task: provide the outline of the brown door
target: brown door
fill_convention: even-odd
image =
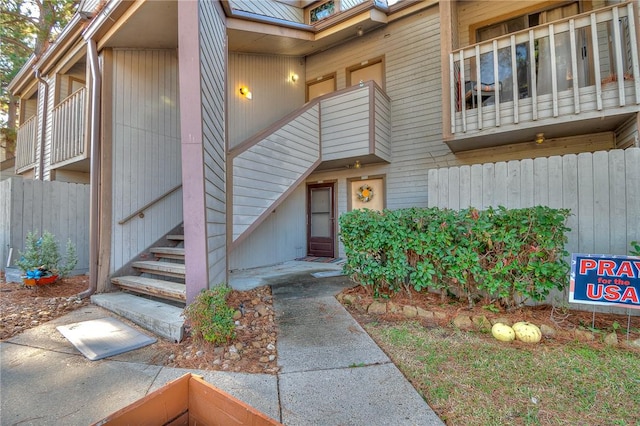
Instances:
[[[335,75],[332,74],[307,83],[307,101],[310,101],[315,98],[321,96],[325,94],[334,92],[336,89],[336,80]]]
[[[334,257],[335,233],[334,202],[334,183],[323,183],[321,184],[312,184],[307,186],[307,199],[308,203],[307,210],[308,224],[307,222],[308,252],[308,256],[327,257]]]

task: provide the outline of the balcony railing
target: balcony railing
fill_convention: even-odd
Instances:
[[[34,167],[36,162],[37,130],[37,117],[35,115],[23,123],[18,129],[17,134],[16,157],[16,173],[21,173]]]
[[[569,119],[574,117],[587,119],[589,114],[619,114],[640,104],[640,71],[636,25],[632,2],[608,7],[545,24],[456,50],[450,54],[451,130],[454,138],[476,136],[486,131],[495,132],[497,127],[530,123],[559,117]]]
[[[85,116],[85,98],[86,88],[80,88],[61,102],[53,109],[52,118],[52,130],[51,165],[57,165],[85,158],[86,145],[85,138],[86,117]]]

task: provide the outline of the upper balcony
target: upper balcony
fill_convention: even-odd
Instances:
[[[20,174],[34,168],[36,164],[37,129],[38,120],[36,114],[23,123],[18,129],[17,133],[16,152],[16,173]]]
[[[614,130],[632,114],[637,113],[640,102],[640,72],[636,26],[633,3],[626,3],[600,9],[515,32],[452,51],[449,56],[450,108],[450,134],[445,139],[453,152],[535,140],[537,133],[544,132],[547,138]]]
[[[85,132],[87,118],[85,104],[86,88],[82,87],[74,92],[57,105],[52,112],[51,158],[51,166],[55,168],[67,166],[85,159],[87,151]]]

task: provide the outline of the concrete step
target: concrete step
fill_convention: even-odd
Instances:
[[[149,251],[154,254],[157,258],[164,259],[171,259],[184,260],[184,247],[152,247]]]
[[[186,303],[186,288],[185,284],[166,281],[157,279],[138,276],[123,276],[110,279],[112,283],[122,288],[135,293],[139,293],[154,296],[162,299],[166,299]]]
[[[137,261],[132,263],[132,266],[144,273],[148,273],[156,275],[167,276],[185,279],[185,265],[183,264],[158,261]]]
[[[184,235],[174,234],[170,234],[166,236],[167,241],[168,240],[179,241],[184,241]]]
[[[181,316],[183,309],[164,303],[121,292],[114,292],[91,295],[91,302],[135,323],[145,329],[157,335],[174,342],[180,342],[183,338],[184,318]]]

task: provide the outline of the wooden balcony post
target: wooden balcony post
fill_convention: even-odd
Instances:
[[[443,115],[442,119],[443,129],[443,136],[445,140],[452,137],[455,130],[455,102],[457,101],[455,91],[455,76],[452,75],[453,67],[449,72],[442,72],[441,86],[442,98],[442,105],[454,105],[451,109],[447,108],[443,108]],[[450,62],[449,56],[453,49],[453,30],[452,26],[453,14],[453,10],[457,3],[455,0],[439,2],[440,28],[441,52],[441,58],[440,63],[444,65]],[[460,101],[464,103],[463,94],[459,92]]]

